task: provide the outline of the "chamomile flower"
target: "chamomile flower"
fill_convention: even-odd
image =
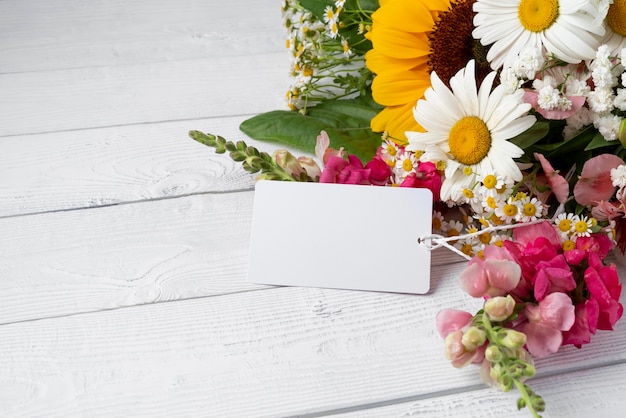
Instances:
[[[571,213],[562,213],[557,216],[554,222],[556,226],[556,230],[562,238],[569,238],[574,232],[574,224],[580,220],[578,216]]]
[[[448,201],[474,181],[474,176],[466,176],[466,166],[479,178],[495,172],[508,179],[519,182],[522,178],[522,173],[513,160],[523,155],[523,150],[507,140],[529,129],[535,122],[535,116],[527,115],[531,105],[522,101],[523,92],[519,90],[512,94],[505,94],[505,87],[500,85],[491,91],[496,72],[488,74],[478,90],[475,79],[475,65],[473,60],[450,80],[450,90],[433,71],[431,75],[431,86],[425,93],[425,100],[419,100],[414,110],[415,119],[427,132],[406,132],[409,143],[406,150],[425,150],[420,161],[436,161],[445,158],[445,177],[441,190],[441,201]]]
[[[484,45],[491,45],[487,55],[493,69],[497,69],[503,65],[511,65],[525,47],[545,48],[547,54],[553,54],[559,59],[569,63],[577,63],[582,60],[593,58],[600,39],[606,32],[590,1],[582,0],[575,1],[567,0],[477,0],[474,5],[475,16],[474,21],[475,28],[472,35]]]
[[[498,206],[495,211],[495,215],[503,221],[507,223],[511,223],[516,221],[520,219],[521,213],[521,208],[520,201],[510,197],[510,198],[505,201],[502,201]]]
[[[324,22],[328,23],[331,22],[337,22],[338,18],[338,16],[332,6],[326,6],[325,10],[324,11]]]
[[[396,167],[396,174],[399,178],[404,179],[407,175],[416,171],[418,165],[418,161],[413,153],[409,152],[404,152],[397,158]]]
[[[432,229],[433,233],[440,232],[442,231],[442,228],[444,224],[444,218],[440,211],[433,211],[432,222]]]
[[[501,176],[497,175],[494,173],[489,173],[482,178],[481,185],[481,194],[485,196],[495,196],[498,194],[498,190],[502,188],[505,184],[505,183]]]
[[[447,222],[446,229],[445,228],[446,236],[449,237],[458,236],[463,231],[464,227],[464,226],[460,221],[452,220]]]
[[[384,161],[389,162],[393,162],[394,166],[397,158],[400,153],[400,149],[394,142],[389,139],[385,139],[382,144],[380,149],[381,155]]]
[[[593,218],[588,218],[585,216],[583,216],[578,219],[578,221],[574,223],[573,227],[575,234],[575,236],[580,237],[587,237],[591,234],[594,223]]]
[[[521,210],[520,222],[530,222],[535,221],[539,218],[541,218],[544,212],[544,207],[543,203],[536,198],[528,196],[520,200]]]

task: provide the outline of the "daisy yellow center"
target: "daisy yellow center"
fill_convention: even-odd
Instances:
[[[571,226],[572,226],[571,220],[567,219],[564,219],[559,222],[558,227],[561,232],[567,232],[571,230]]]
[[[566,251],[572,250],[576,248],[576,245],[574,241],[571,240],[567,240],[563,242],[562,247],[563,250]]]
[[[456,160],[462,164],[469,165],[476,164],[486,157],[491,147],[491,135],[484,121],[478,117],[472,116],[466,116],[459,120],[452,128],[449,135],[448,144],[450,149],[450,153],[454,156]]]
[[[479,235],[479,239],[481,243],[486,245],[487,244],[491,241],[492,237],[490,233],[486,232]]]
[[[506,216],[511,217],[515,216],[518,212],[518,209],[516,205],[512,204],[505,204],[503,208],[503,212]]]
[[[584,221],[579,221],[575,223],[574,227],[576,232],[581,233],[583,233],[587,231],[588,227],[587,223]]]
[[[392,145],[388,145],[387,147],[387,151],[388,155],[393,156],[395,156],[397,152],[396,153],[396,148]]]
[[[483,185],[488,189],[494,189],[497,183],[497,178],[493,175],[490,174],[485,177],[483,181]]]
[[[606,17],[606,21],[609,27],[615,32],[622,36],[626,36],[626,0],[614,0],[610,6]]]
[[[558,0],[521,0],[518,9],[518,17],[521,24],[526,30],[533,32],[541,32],[549,28],[557,19],[559,15],[559,4]]]
[[[494,197],[490,196],[488,196],[486,201],[489,208],[494,209],[496,209],[497,205],[497,202]]]
[[[441,222],[440,218],[436,217],[433,217],[432,224],[433,231],[434,230],[440,230],[442,225]]]
[[[504,242],[502,240],[499,240],[495,241],[494,245],[496,245],[498,247],[504,247]]]
[[[403,170],[408,172],[409,171],[413,170],[413,164],[411,160],[407,158],[403,160],[402,165]]]
[[[526,203],[523,208],[523,212],[525,216],[534,216],[536,212],[536,207],[534,204],[530,203]]]
[[[471,244],[470,244],[467,243],[462,246],[461,251],[465,254],[469,256],[473,256],[473,249]]]
[[[463,190],[463,194],[466,198],[470,199],[472,199],[474,198],[474,194],[472,190],[466,188]]]

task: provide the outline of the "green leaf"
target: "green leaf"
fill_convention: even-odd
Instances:
[[[323,129],[327,132],[331,141],[331,147],[338,149],[343,146],[345,151],[358,157],[365,162],[372,158],[381,142],[380,134],[372,132],[369,126],[371,119],[379,110],[367,105],[367,98],[352,100],[330,100],[308,109],[308,115],[303,115],[298,112],[283,110],[277,110],[257,115],[243,122],[240,126],[241,131],[250,137],[259,140],[280,143],[310,153],[314,152],[317,137]]]
[[[537,142],[544,138],[548,133],[550,129],[550,125],[549,122],[543,121],[538,121],[527,130],[523,132],[515,137],[508,140],[522,149],[526,149],[533,145]]]
[[[597,132],[594,136],[588,145],[586,146],[585,150],[588,151],[606,147],[613,147],[619,144],[619,141],[612,141],[610,142],[605,139],[601,133]]]

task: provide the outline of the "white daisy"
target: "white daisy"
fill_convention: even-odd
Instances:
[[[475,12],[473,37],[480,40],[483,45],[491,45],[487,55],[493,69],[498,69],[504,64],[510,66],[525,47],[545,48],[547,54],[554,54],[557,58],[570,63],[577,63],[585,59],[592,59],[600,39],[605,33],[604,27],[596,9],[590,0],[477,0],[473,7]]]
[[[493,173],[501,175],[504,180],[520,181],[523,175],[513,159],[523,155],[523,150],[507,140],[525,131],[533,125],[536,118],[527,114],[531,106],[522,102],[523,90],[518,90],[511,94],[506,94],[504,86],[500,85],[491,91],[496,72],[489,73],[478,90],[475,81],[475,64],[473,60],[450,79],[451,90],[441,81],[435,72],[431,73],[431,86],[424,94],[426,100],[419,100],[414,110],[415,119],[427,132],[407,132],[408,143],[407,150],[424,150],[420,161],[445,161],[445,177],[441,190],[441,198],[444,202],[452,197],[461,195],[460,190],[471,186],[477,179]],[[466,175],[469,170],[470,176]]]
[[[580,218],[572,213],[562,213],[557,216],[554,222],[556,226],[556,229],[562,239],[568,239],[574,232],[574,224],[580,220]]]
[[[594,226],[593,218],[587,218],[586,216],[582,216],[578,221],[574,223],[573,228],[577,237],[587,237],[591,235],[593,224]]]
[[[605,26],[606,32],[601,44],[607,44],[612,55],[618,55],[623,48],[626,48],[626,1],[622,0],[614,0],[609,6],[605,21]]]
[[[520,200],[510,198],[505,201],[500,202],[498,206],[495,211],[495,215],[499,218],[506,223],[512,223],[519,220],[521,216],[522,206],[521,208]]]
[[[528,196],[524,198],[520,201],[521,211],[520,222],[530,222],[535,221],[539,218],[541,218],[544,212],[544,207],[543,203],[536,198]]]

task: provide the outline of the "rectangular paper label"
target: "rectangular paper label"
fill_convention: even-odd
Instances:
[[[255,192],[250,252],[249,279],[252,283],[424,294],[430,289],[430,251],[416,242],[419,236],[430,235],[432,219],[432,193],[426,189],[354,185],[269,181],[257,181]]]

